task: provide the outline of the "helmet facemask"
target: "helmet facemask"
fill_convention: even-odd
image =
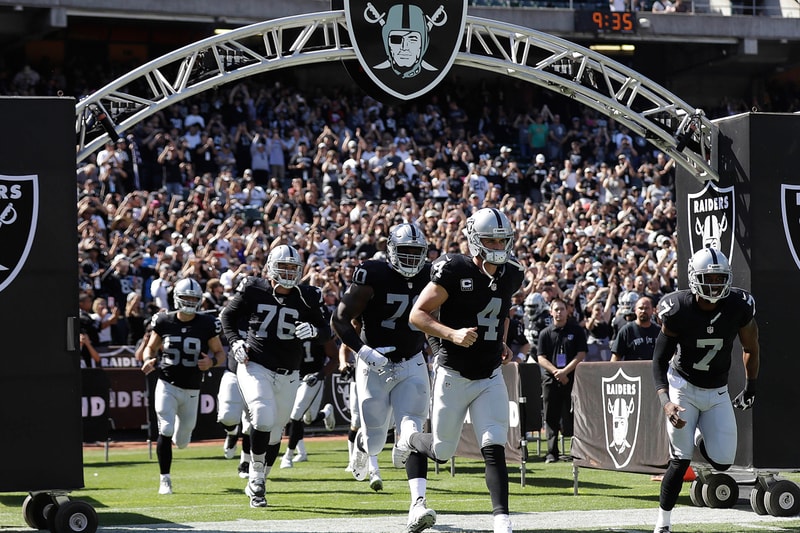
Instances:
[[[728,260],[720,251],[710,248],[703,248],[694,254],[689,262],[688,276],[690,289],[692,293],[709,302],[714,303],[729,295],[732,282],[732,273]]]
[[[411,278],[420,272],[426,260],[428,245],[423,233],[417,227],[410,224],[402,224],[392,229],[390,233],[387,245],[387,254],[390,266],[404,277]]]
[[[267,260],[267,273],[270,279],[274,281],[279,285],[285,288],[289,289],[298,285],[302,277],[303,267],[303,263],[295,249],[286,245],[281,245],[271,251]]]
[[[173,300],[175,309],[182,313],[191,315],[196,314],[199,309],[202,302],[202,291],[198,282],[192,279],[188,279],[181,280],[177,283],[173,292]]]
[[[509,259],[513,245],[514,231],[507,217],[497,209],[485,208],[478,211],[467,220],[467,225],[463,231],[467,238],[469,250],[473,257],[481,256],[488,263],[499,265],[506,263]],[[504,241],[504,246],[500,249],[491,248],[485,245],[482,239],[500,239]]]

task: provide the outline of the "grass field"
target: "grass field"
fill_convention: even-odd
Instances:
[[[408,489],[403,470],[392,468],[389,447],[379,456],[385,489],[378,493],[371,491],[367,483],[356,482],[344,469],[347,459],[345,439],[341,438],[307,438],[309,461],[296,464],[293,469],[279,469],[277,462],[267,481],[268,509],[251,509],[243,492],[245,481],[236,476],[237,461],[222,458],[221,442],[194,443],[186,450],[175,450],[172,473],[174,495],[158,496],[158,468],[154,450],[151,459],[146,446],[111,447],[107,463],[103,448],[93,446],[84,448],[85,488],[71,494],[72,498],[87,501],[97,510],[101,527],[136,524],[215,522],[238,520],[291,520],[315,518],[351,518],[392,515],[405,516],[409,505]],[[535,454],[527,465],[526,486],[521,488],[519,465],[509,464],[511,513],[613,509],[655,509],[658,504],[659,483],[650,480],[650,476],[586,469],[580,469],[578,495],[573,495],[572,463],[546,464]],[[489,496],[484,483],[483,463],[458,457],[454,477],[446,464],[437,474],[431,466],[428,485],[428,503],[439,513],[489,515],[491,511]],[[26,529],[21,509],[26,493],[5,493],[0,495],[0,531]],[[733,523],[677,527],[676,531],[701,531],[708,533],[753,530]],[[782,522],[771,531],[800,531],[800,520]],[[679,505],[690,505],[686,483]],[[592,524],[576,524],[574,531],[591,530]],[[787,478],[799,480],[800,476],[788,473]],[[623,531],[651,531],[651,529],[627,529]]]

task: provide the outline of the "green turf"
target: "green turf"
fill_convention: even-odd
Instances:
[[[389,447],[379,456],[385,490],[375,494],[365,482],[356,482],[344,469],[347,460],[346,443],[343,439],[307,439],[308,462],[297,463],[293,469],[279,470],[279,459],[267,480],[268,511],[250,508],[243,492],[245,481],[236,476],[237,461],[223,459],[220,443],[194,443],[186,450],[175,450],[172,473],[174,495],[158,496],[158,466],[154,455],[151,460],[146,447],[134,449],[110,448],[108,463],[102,448],[88,447],[84,451],[85,488],[71,494],[72,498],[88,502],[96,508],[101,526],[172,522],[176,523],[226,521],[238,519],[263,519],[267,511],[270,519],[337,518],[395,514],[404,516],[408,509],[409,497],[404,470],[392,468]],[[509,464],[511,512],[651,508],[658,506],[659,485],[647,475],[580,469],[578,496],[573,494],[572,463],[545,464],[542,457],[532,456],[527,468],[525,487],[521,487],[519,464]],[[454,477],[447,464],[436,474],[431,466],[428,485],[428,500],[438,513],[490,514],[491,506],[484,480],[483,463],[458,457]],[[1,493],[0,498],[0,530],[26,528],[21,510],[25,493]],[[709,533],[753,530],[739,525],[698,525],[696,529],[681,525],[679,532],[698,531]],[[795,522],[781,522],[775,531],[800,531],[800,518]],[[686,483],[678,505],[690,505]],[[582,524],[574,530],[591,530],[591,524]],[[798,480],[800,476],[788,474],[786,478]],[[625,531],[652,531],[626,528]]]

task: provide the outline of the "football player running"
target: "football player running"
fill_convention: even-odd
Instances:
[[[432,433],[420,433],[418,428],[404,418],[394,454],[401,460],[409,451],[418,451],[439,462],[449,460],[456,451],[465,416],[469,413],[485,464],[485,477],[492,501],[495,533],[508,533],[512,531],[508,502],[508,473],[505,460],[505,447],[509,425],[508,396],[500,365],[512,361],[514,354],[506,342],[512,295],[519,290],[523,280],[523,269],[511,257],[514,240],[514,229],[506,215],[494,208],[483,208],[474,213],[467,221],[464,231],[471,257],[460,254],[446,254],[435,261],[431,270],[431,278],[411,310],[410,319],[412,324],[430,336],[437,362],[433,386]]]
[[[759,368],[759,347],[754,298],[746,291],[732,286],[732,272],[726,256],[714,248],[702,248],[691,256],[688,266],[689,289],[673,292],[659,301],[658,312],[662,324],[653,355],[653,367],[655,387],[668,422],[667,427],[670,444],[671,458],[661,484],[658,517],[654,533],[669,533],[671,529],[671,512],[677,501],[684,477],[696,445],[712,467],[723,471],[730,467],[736,457],[737,429],[733,408],[748,409],[753,405]],[[727,387],[734,339],[738,336],[741,345],[746,381],[744,389],[731,403]]]
[[[224,363],[225,353],[220,339],[221,325],[216,317],[198,313],[203,294],[202,288],[196,280],[187,278],[176,283],[173,293],[175,311],[155,314],[151,321],[152,333],[144,349],[142,371],[146,374],[153,372],[158,362],[159,377],[155,392],[155,410],[157,415],[159,432],[156,449],[160,472],[159,494],[172,494],[171,472],[172,454],[172,441],[180,449],[187,447],[196,424],[202,377],[205,372]]]
[[[304,355],[303,342],[312,339],[323,342],[331,337],[324,312],[321,291],[315,287],[299,285],[304,264],[296,250],[289,245],[278,245],[269,252],[266,267],[266,278],[248,277],[239,286],[236,293],[219,316],[233,354],[238,363],[237,377],[251,423],[251,457],[248,483],[244,491],[250,498],[250,507],[266,507],[265,481],[278,455],[283,428],[289,419],[296,392],[300,384],[299,367]],[[237,327],[241,320],[246,320],[248,324],[245,340]]]
[[[217,399],[218,409],[217,420],[224,427],[226,434],[223,450],[224,455],[227,460],[235,457],[236,443],[241,431],[242,443],[239,465],[237,469],[240,477],[244,479],[249,476],[250,451],[250,429],[249,420],[246,413],[246,406],[239,387],[237,373],[238,362],[233,358],[233,353],[229,352],[227,359],[227,368],[221,379]]]
[[[288,434],[289,438],[286,452],[282,458],[280,468],[293,468],[295,462],[307,462],[307,454],[304,443],[304,433],[305,425],[310,425],[322,420],[327,430],[332,431],[335,427],[335,419],[333,405],[329,403],[320,410],[325,377],[332,372],[334,366],[338,366],[337,348],[335,340],[332,338],[322,345],[315,344],[307,341],[304,344],[304,356],[300,369],[300,374],[304,377],[297,391],[288,426]]]
[[[356,383],[361,423],[354,445],[353,475],[357,479],[364,479],[369,469],[371,489],[380,491],[383,485],[378,468],[377,455],[385,445],[390,422],[398,429],[404,420],[408,431],[420,431],[428,415],[430,396],[430,379],[426,360],[423,352],[426,342],[424,333],[409,324],[409,312],[414,301],[428,281],[430,274],[430,264],[426,262],[427,242],[419,227],[403,222],[390,230],[387,245],[387,261],[367,260],[354,271],[353,280],[332,316],[332,327],[344,344],[357,353]],[[436,513],[426,505],[427,457],[415,452],[404,462],[394,466],[405,467],[411,494],[411,503],[406,532],[419,532],[434,526]],[[390,413],[394,413],[394,420],[390,421]]]

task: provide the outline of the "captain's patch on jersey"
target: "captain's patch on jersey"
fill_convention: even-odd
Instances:
[[[470,277],[466,279],[461,279],[460,282],[460,287],[462,292],[466,292],[474,290],[473,289],[473,281]]]

